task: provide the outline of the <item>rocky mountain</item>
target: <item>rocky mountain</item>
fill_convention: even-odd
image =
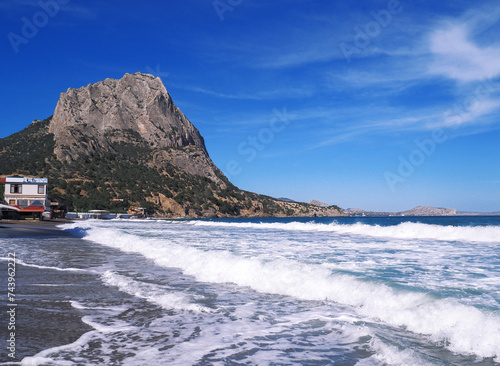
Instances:
[[[380,212],[366,211],[361,209],[355,208],[351,208],[343,210],[346,215],[353,216],[447,216],[456,215],[457,213],[456,209],[443,208],[439,208],[428,206],[418,206],[409,210],[398,212]]]
[[[192,174],[207,177],[225,189],[225,183],[220,177],[221,173],[210,159],[203,138],[197,129],[174,104],[162,81],[149,75],[137,73],[132,75],[127,73],[122,79],[109,79],[77,89],[70,89],[61,95],[49,126],[49,132],[54,134],[55,145],[54,152],[59,161],[69,163],[80,161],[83,157],[92,157],[103,153],[116,151],[114,145],[122,143],[126,144],[133,140],[134,144],[150,149],[154,152],[148,165],[158,168],[168,162]]]
[[[325,208],[329,206],[329,205],[320,201],[316,200],[315,201],[314,199],[310,201],[309,204],[312,205]]]
[[[414,208],[400,213],[398,213],[402,216],[445,216],[456,215],[457,213],[456,209],[444,208],[439,208],[428,206],[418,206]]]
[[[175,105],[161,80],[150,75],[138,73],[126,75],[120,79],[109,79],[62,93],[52,116],[42,121],[36,120],[24,130],[0,140],[0,175],[48,176],[50,193],[53,199],[66,202],[70,209],[86,210],[91,209],[107,209],[122,211],[132,204],[146,206],[151,213],[164,217],[294,216],[335,216],[344,214],[337,206],[321,207],[304,203],[282,201],[266,196],[240,190],[230,182],[211,160],[200,132]]]

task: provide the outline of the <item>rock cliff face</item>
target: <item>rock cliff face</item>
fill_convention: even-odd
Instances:
[[[219,177],[220,173],[209,157],[203,138],[198,130],[174,104],[161,79],[143,73],[127,74],[121,79],[108,79],[76,89],[70,89],[61,95],[54,112],[48,131],[53,134],[56,142],[54,152],[59,161],[67,163],[77,162],[87,155],[91,157],[102,153],[114,152],[114,143],[129,142],[132,137],[136,143],[154,151],[154,157],[149,164],[160,166],[168,161],[191,174],[205,176],[218,183],[224,185]],[[174,150],[171,148],[182,148],[190,146],[189,149]]]
[[[73,159],[79,153],[88,153],[97,148],[101,143],[105,147],[107,138],[118,139],[123,138],[119,134],[114,136],[115,131],[126,130],[137,132],[152,148],[179,147],[191,145],[197,146],[204,154],[208,155],[203,138],[195,127],[175,105],[161,80],[150,75],[138,73],[126,75],[121,79],[108,79],[76,89],[68,89],[67,93],[62,93],[58,102],[48,131],[53,133],[56,141],[56,155],[61,160]],[[77,145],[82,134],[93,137],[97,146],[83,145],[89,150],[65,152],[63,146]]]
[[[312,205],[324,208],[328,207],[329,205],[320,201],[316,200],[315,201],[314,199],[310,201],[309,204]]]

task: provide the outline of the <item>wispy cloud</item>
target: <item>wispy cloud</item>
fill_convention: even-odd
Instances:
[[[317,19],[299,30],[290,25],[285,25],[290,38],[285,42],[279,37],[256,37],[261,43],[254,43],[250,36],[226,47],[223,42],[212,46],[210,54],[218,60],[228,57],[233,67],[266,73],[276,80],[283,74],[285,79],[295,70],[307,70],[307,83],[314,88],[286,88],[280,83],[270,90],[258,90],[254,93],[243,90],[234,93],[220,92],[211,88],[193,87],[188,90],[223,99],[248,100],[275,100],[281,102],[279,98],[294,98],[300,102],[294,105],[295,123],[310,129],[314,138],[307,142],[312,149],[348,142],[392,136],[402,133],[420,133],[437,128],[458,130],[450,134],[471,134],[499,127],[492,117],[500,107],[500,88],[491,85],[477,93],[477,88],[486,80],[500,76],[500,41],[493,30],[499,26],[500,8],[494,3],[489,3],[452,18],[427,13],[424,21],[416,15],[420,8],[406,3],[404,11],[393,17],[390,24],[382,29],[351,63],[347,63],[339,47],[340,42],[352,40],[355,26],[361,27],[373,20],[370,9],[359,10],[347,20],[339,19],[330,23],[326,17]],[[230,130],[236,126],[258,126],[265,118],[249,110],[246,115],[234,116],[226,123]],[[293,18],[302,23],[307,15]],[[305,77],[295,82],[298,86],[304,81]]]
[[[418,130],[441,128],[468,128],[469,133],[475,133],[470,127],[476,125],[479,130],[484,131],[485,125],[496,123],[489,117],[500,108],[500,85],[492,80],[500,75],[500,44],[495,32],[488,35],[487,31],[499,25],[500,10],[497,6],[492,9],[491,7],[471,10],[458,18],[448,18],[437,22],[418,38],[406,38],[409,45],[415,48],[408,53],[408,46],[401,49],[379,50],[379,54],[386,54],[390,52],[392,56],[379,60],[375,58],[365,68],[353,67],[342,73],[332,72],[327,76],[328,85],[339,90],[357,90],[372,101],[388,104],[406,90],[415,87],[419,90],[441,89],[438,94],[446,103],[436,103],[431,99],[425,104],[427,98],[414,94],[423,101],[418,104],[401,102],[401,108],[397,113],[411,119],[411,124],[368,122],[374,118],[365,119],[361,118],[357,125],[362,126],[355,134],[350,132],[341,138],[325,139],[320,145],[334,143],[366,134],[378,132],[380,126],[388,133],[408,128]],[[390,111],[381,111],[373,117],[379,120],[395,121],[400,118],[391,118]]]
[[[474,101],[461,113],[445,113],[440,120],[439,120],[427,125],[431,128],[444,127],[458,127],[480,122],[483,123],[490,122],[480,118],[490,115],[500,107],[500,100],[488,99],[486,100],[478,100]]]
[[[457,101],[451,110],[445,111],[442,118],[426,124],[431,127],[459,128],[477,125],[482,131],[483,125],[496,122],[487,117],[500,108],[499,85],[493,80],[500,75],[500,43],[497,36],[497,32],[493,32],[494,36],[489,35],[487,31],[499,24],[500,18],[500,7],[490,6],[472,10],[467,12],[460,18],[447,20],[439,25],[429,35],[429,48],[431,55],[428,72],[433,75],[447,78],[456,82]]]
[[[276,69],[294,67],[307,65],[315,63],[328,62],[343,59],[343,54],[339,51],[336,42],[324,41],[320,44],[317,42],[307,42],[303,45],[299,45],[290,49],[281,50],[279,53],[275,52],[263,55],[261,60],[255,64],[257,67],[262,68]]]
[[[322,127],[317,136],[317,140],[309,145],[309,150],[327,147],[329,146],[374,138],[383,138],[392,143],[397,143],[389,138],[393,136],[401,136],[401,133],[424,133],[443,128],[454,129],[450,136],[461,136],[485,132],[492,129],[500,128],[490,116],[500,107],[500,102],[496,100],[487,99],[483,100],[477,100],[460,113],[455,112],[451,109],[446,110],[437,107],[429,108],[410,109],[397,111],[388,111],[383,108],[373,108],[368,110],[369,113],[359,113],[356,119],[345,120],[344,117],[356,113],[351,110],[344,112],[345,116],[339,114],[339,110],[321,111],[296,111],[299,120],[322,121]],[[472,125],[474,129],[463,129]],[[329,123],[331,124],[330,128],[324,128]],[[393,118],[396,114],[401,116]]]
[[[230,94],[218,92],[212,90],[206,89],[199,87],[181,87],[184,89],[195,92],[200,93],[219,98],[230,99],[247,99],[260,100],[263,99],[254,95],[244,94]]]
[[[204,94],[218,98],[244,100],[268,100],[286,98],[298,98],[311,97],[315,91],[310,88],[281,88],[277,89],[256,91],[255,93],[235,93],[233,94],[223,93],[200,87],[191,87],[177,86],[180,88],[191,91]]]
[[[468,24],[453,24],[437,30],[431,35],[430,42],[430,49],[434,56],[434,60],[430,65],[430,72],[434,74],[442,75],[461,82],[471,82],[495,77],[500,75],[500,44],[494,44],[490,46],[481,47],[475,43],[470,38],[471,31]]]

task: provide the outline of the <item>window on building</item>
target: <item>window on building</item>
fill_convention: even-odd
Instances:
[[[22,185],[20,184],[11,184],[10,189],[10,193],[22,193]]]
[[[38,194],[44,194],[45,192],[45,186],[43,185],[38,185]]]

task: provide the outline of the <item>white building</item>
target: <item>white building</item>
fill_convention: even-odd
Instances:
[[[0,183],[5,184],[4,198],[6,203],[11,206],[19,208],[21,213],[30,213],[35,214],[50,210],[50,202],[47,198],[48,182],[48,178],[31,178],[8,177],[0,179]]]

